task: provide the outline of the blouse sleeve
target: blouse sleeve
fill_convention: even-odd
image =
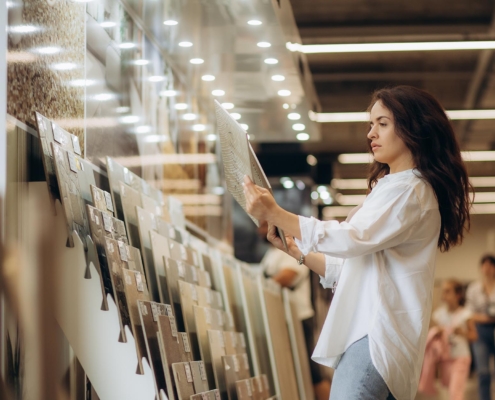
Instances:
[[[345,259],[373,253],[384,249],[393,247],[405,241],[411,233],[411,229],[421,216],[421,206],[413,187],[404,185],[395,185],[369,198],[350,220],[345,222],[331,221],[320,221],[314,218],[299,217],[301,233],[301,240],[296,239],[296,243],[303,254],[307,254],[311,251],[320,252],[330,256]]]
[[[325,254],[325,276],[320,276],[320,284],[325,288],[335,288],[339,280],[343,265],[344,259],[327,256]]]

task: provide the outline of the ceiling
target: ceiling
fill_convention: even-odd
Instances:
[[[380,87],[403,84],[412,85],[427,90],[436,96],[446,109],[474,109],[495,108],[495,79],[493,51],[447,51],[375,53],[321,54],[306,54],[323,112],[365,111],[368,106],[372,92]],[[290,0],[303,44],[358,43],[483,40],[495,39],[495,2],[491,0],[418,0],[411,2],[384,0]],[[322,158],[327,158],[343,152],[366,152],[366,123],[327,123],[322,125],[322,141],[304,143],[301,150]],[[491,120],[479,121],[454,121],[456,132],[464,150],[495,150],[495,122]],[[343,178],[366,177],[366,166],[333,164],[333,176]],[[495,175],[495,163],[480,162],[469,165],[471,175]]]

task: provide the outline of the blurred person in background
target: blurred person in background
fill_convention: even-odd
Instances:
[[[311,300],[311,287],[310,272],[308,268],[303,265],[298,264],[297,261],[286,253],[270,245],[260,264],[265,276],[271,278],[283,287],[291,290],[291,299],[296,303],[298,317],[302,324],[304,332],[313,385],[317,400],[328,400],[330,393],[330,382],[322,377],[319,366],[309,357],[312,353],[315,347],[314,338],[314,312]],[[268,224],[260,221],[260,225],[258,231],[261,237],[267,240]]]
[[[491,383],[490,358],[495,355],[495,256],[491,255],[484,255],[481,260],[481,279],[473,282],[469,285],[466,296],[467,298],[466,306],[471,310],[473,314],[472,318],[475,323],[478,336],[478,340],[473,345],[473,353],[476,369],[478,376],[480,400],[491,400]]]
[[[439,366],[442,385],[448,387],[449,400],[463,400],[466,384],[469,377],[471,361],[471,355],[469,344],[477,339],[476,329],[470,309],[464,307],[465,300],[463,284],[455,279],[448,279],[442,283],[442,305],[433,312],[430,330],[428,334],[423,366],[419,386],[419,392],[429,395],[437,395],[435,384],[436,373]]]

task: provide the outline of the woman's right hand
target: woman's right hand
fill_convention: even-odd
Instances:
[[[293,238],[289,236],[285,235],[285,237],[287,244],[287,249],[286,249],[282,240],[278,234],[277,228],[274,226],[269,224],[268,228],[267,239],[273,246],[280,250],[281,250],[290,255],[290,249],[296,247],[297,247]]]

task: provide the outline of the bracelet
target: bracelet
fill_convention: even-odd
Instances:
[[[301,255],[299,259],[297,260],[298,264],[299,265],[303,265],[305,261],[304,253],[303,255],[301,252]]]

